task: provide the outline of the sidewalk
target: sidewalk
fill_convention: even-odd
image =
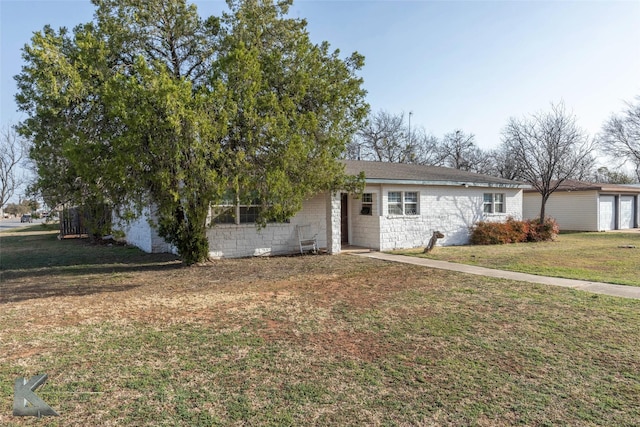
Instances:
[[[398,262],[417,265],[432,268],[456,271],[464,273],[542,284],[565,287],[595,293],[634,299],[640,299],[640,287],[620,285],[569,279],[549,277],[523,273],[491,269],[487,268],[430,259],[377,252],[369,252],[367,253],[354,253],[354,255],[394,262]]]

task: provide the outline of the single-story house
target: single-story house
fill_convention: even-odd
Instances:
[[[235,211],[234,215],[211,216],[215,225],[207,231],[211,258],[256,256],[295,253],[299,248],[297,226],[306,226],[316,234],[318,246],[330,253],[339,253],[344,245],[356,246],[378,250],[425,247],[435,230],[445,234],[437,245],[459,245],[469,243],[470,227],[479,221],[502,221],[509,217],[522,220],[523,189],[530,186],[519,182],[449,168],[408,164],[361,161],[343,161],[347,174],[356,175],[364,171],[366,185],[362,195],[340,192],[319,194],[304,203],[302,210],[286,223],[271,223],[259,230],[253,222],[259,206],[224,206]],[[160,239],[144,217],[135,222],[122,227],[128,241],[149,252],[171,251],[170,247]],[[152,213],[147,211],[145,217]]]
[[[640,188],[635,186],[593,183],[574,180],[565,180],[548,199],[545,209],[546,215],[555,218],[561,230],[584,231],[601,231],[638,228],[640,224],[639,212],[640,194]],[[525,218],[530,219],[538,218],[540,213],[541,197],[535,189],[525,189],[524,193],[523,212]]]

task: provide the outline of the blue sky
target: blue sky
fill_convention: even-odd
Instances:
[[[598,132],[605,120],[640,93],[640,1],[389,1],[297,0],[290,11],[292,15],[306,18],[312,39],[317,42],[325,40],[345,54],[356,50],[365,56],[366,64],[362,74],[372,111],[383,109],[393,113],[412,112],[412,127],[419,126],[438,137],[457,129],[476,134],[476,143],[485,150],[499,145],[501,131],[510,116],[518,117],[549,109],[550,103],[563,101],[567,109],[575,114],[580,125],[592,134]],[[19,73],[21,64],[20,48],[46,24],[69,27],[92,20],[93,7],[88,0],[0,0],[0,125],[26,118],[15,111],[13,97],[16,90],[12,76]],[[223,1],[204,0],[196,2],[202,16],[217,14],[226,7]]]

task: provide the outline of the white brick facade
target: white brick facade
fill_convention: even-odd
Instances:
[[[177,253],[176,248],[172,245],[166,242],[163,238],[159,236],[156,229],[150,225],[149,220],[154,220],[156,216],[151,213],[151,208],[144,208],[141,215],[134,220],[128,222],[119,218],[114,215],[113,222],[113,228],[122,232],[125,234],[127,243],[135,246],[148,253]]]
[[[362,205],[361,200],[350,198],[351,207],[350,212],[350,244],[381,250],[420,247],[425,247],[435,230],[441,232],[446,236],[437,242],[440,246],[468,244],[470,233],[470,227],[480,220],[491,221],[503,221],[508,217],[522,220],[522,190],[509,188],[456,187],[450,186],[424,186],[381,185],[366,187],[365,192],[373,194],[373,215],[360,215],[360,209]],[[418,192],[418,215],[388,215],[388,195],[389,191]],[[483,210],[483,193],[505,193],[505,213],[485,214]]]
[[[479,220],[502,221],[509,217],[522,220],[523,193],[521,189],[488,187],[401,185],[379,184],[367,186],[363,192],[372,194],[371,215],[362,212],[362,200],[353,195],[348,195],[347,210],[348,244],[379,250],[387,250],[403,248],[424,247],[436,230],[446,235],[436,243],[440,246],[468,244],[471,227]],[[261,229],[252,224],[218,224],[207,231],[211,258],[229,258],[271,255],[293,254],[299,251],[296,225],[311,225],[313,233],[317,233],[318,246],[330,253],[339,253],[341,249],[341,193],[322,193],[305,202],[301,211],[287,223],[272,223]],[[172,247],[161,239],[148,223],[149,209],[143,217],[123,228],[128,242],[148,252],[172,252]],[[388,204],[389,191],[418,192],[418,215],[389,215]],[[485,214],[483,210],[484,193],[501,193],[505,195],[505,213]]]
[[[314,234],[317,233],[318,245],[322,249],[328,247],[327,228],[327,194],[320,194],[305,202],[301,211],[291,219],[290,223],[270,224],[260,230],[253,224],[218,224],[208,230],[206,235],[209,241],[210,257],[215,258],[228,258],[267,255],[278,255],[296,253],[299,249],[296,225],[311,225]]]
[[[341,204],[340,193],[335,193],[328,192],[324,196],[326,206],[325,213],[325,217],[326,227],[325,232],[327,243],[327,251],[332,254],[340,253],[341,247]],[[318,242],[321,248],[323,246]]]

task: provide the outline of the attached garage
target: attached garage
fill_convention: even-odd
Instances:
[[[635,221],[637,208],[636,197],[632,196],[624,195],[620,197],[620,220],[619,229],[630,229],[636,227]]]
[[[640,227],[640,186],[634,186],[592,183],[570,180],[562,183],[550,197],[546,205],[546,215],[555,218],[559,225],[561,230],[588,231],[604,231],[620,229],[630,229]],[[534,220],[539,215],[541,199],[539,193],[532,189],[526,189],[523,196],[523,217]]]
[[[605,231],[612,230],[616,229],[615,212],[616,211],[615,196],[605,195],[601,195],[599,198],[599,231]]]

